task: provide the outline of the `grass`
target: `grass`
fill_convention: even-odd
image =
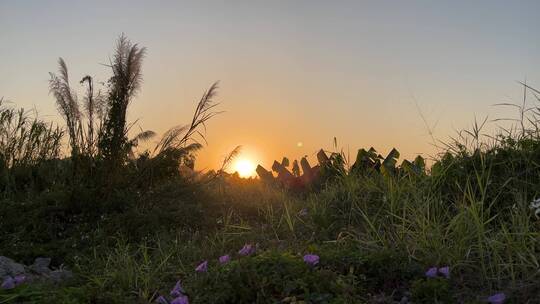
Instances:
[[[451,297],[450,303],[460,300],[479,301],[498,291],[504,291],[518,301],[536,296],[539,264],[539,222],[533,217],[526,200],[511,202],[503,214],[493,209],[497,202],[488,200],[488,192],[497,190],[489,187],[490,169],[471,173],[471,180],[465,180],[460,200],[447,200],[431,183],[432,177],[428,175],[418,179],[375,176],[346,176],[317,192],[301,197],[264,186],[256,181],[225,180],[205,187],[213,210],[203,210],[202,217],[213,214],[214,227],[191,231],[175,230],[148,235],[136,242],[118,237],[108,241],[102,236],[95,242],[108,244],[67,263],[76,268],[78,278],[69,288],[79,288],[86,301],[100,303],[151,302],[160,294],[166,294],[177,279],[183,279],[195,303],[212,303],[211,298],[224,300],[213,303],[264,303],[295,298],[319,303],[335,303],[365,303],[381,298],[398,300],[413,291],[413,298],[432,296]],[[313,297],[312,289],[292,289],[291,293],[277,294],[269,286],[271,294],[236,294],[235,284],[248,284],[247,277],[255,274],[272,286],[283,279],[283,273],[259,274],[259,260],[268,255],[274,259],[290,261],[296,284],[314,284],[307,276],[300,256],[308,251],[321,255],[321,270],[329,271],[327,279],[341,287]],[[384,251],[406,258],[397,265],[392,265],[391,259],[368,270],[352,262],[348,266],[328,263],[332,258],[343,259],[352,254],[364,259]],[[235,260],[233,269],[217,265],[217,257],[227,253],[233,255],[246,243],[257,243],[261,251],[255,256]],[[433,265],[451,265],[452,281],[439,283],[424,280],[423,271]],[[209,259],[212,276],[205,279],[193,271],[198,262]],[[385,273],[408,274],[400,265],[417,269],[411,277],[394,279],[385,277]],[[283,265],[276,261],[264,267],[278,271]],[[426,300],[416,300],[420,303],[433,303]],[[299,212],[307,207],[307,215]],[[60,287],[57,296],[65,292]],[[213,275],[223,279],[214,281]],[[378,271],[386,265],[389,269]],[[346,298],[340,298],[350,292]]]
[[[534,187],[507,187],[515,171],[496,176],[502,172],[498,158],[503,152],[520,156],[503,163],[505,170],[531,158],[534,150],[496,146],[497,154],[486,150],[476,157],[474,153],[453,156],[449,165],[443,157],[436,165],[445,166],[442,171],[416,175],[382,174],[375,172],[367,174],[346,174],[327,183],[320,190],[304,194],[296,194],[253,180],[243,180],[226,175],[188,186],[180,181],[159,189],[153,195],[155,207],[148,209],[147,201],[134,204],[128,214],[103,211],[101,223],[55,238],[45,253],[69,265],[77,274],[75,280],[54,288],[30,285],[1,293],[0,303],[15,303],[23,299],[36,303],[51,299],[59,303],[151,303],[161,294],[166,294],[178,279],[182,279],[194,303],[257,303],[304,300],[310,303],[391,303],[410,296],[418,303],[446,303],[483,301],[490,294],[503,291],[516,303],[524,303],[538,295],[540,236],[540,224],[529,207],[530,200],[537,194]],[[450,281],[429,281],[422,274],[428,267],[450,265],[452,274]],[[306,252],[321,255],[321,266],[314,275],[308,271],[301,258]],[[30,256],[39,253],[38,244],[31,243],[32,229],[14,243],[26,250],[33,245]],[[258,253],[253,257],[239,258],[236,253],[245,243],[258,244]],[[119,229],[111,236],[109,230],[130,223],[139,226],[136,238],[126,229]],[[203,260],[210,260],[210,274],[196,274],[194,268]],[[224,254],[234,255],[233,264],[223,267],[218,265],[217,258]],[[250,286],[261,280],[267,283],[252,286],[262,292],[252,293],[238,289],[242,284]],[[82,235],[88,235],[87,245],[65,248]],[[157,214],[158,209],[183,214],[183,218]],[[523,184],[537,185],[537,177],[531,174],[529,180],[519,180]],[[335,286],[327,290],[315,283],[323,279]],[[13,202],[2,205],[24,212]],[[284,281],[299,288],[279,285]],[[188,189],[172,194],[177,187]],[[283,267],[292,273],[278,272]],[[472,170],[464,171],[463,166],[471,166]],[[193,207],[183,207],[188,200]],[[170,202],[169,196],[178,196]],[[186,195],[195,190],[196,195]],[[12,251],[16,257],[22,254]]]
[[[489,295],[504,291],[510,303],[537,303],[540,289],[540,222],[529,205],[540,196],[540,133],[538,108],[521,106],[518,128],[500,129],[497,136],[485,137],[481,131],[487,121],[475,123],[471,131],[463,131],[443,145],[443,151],[427,169],[422,158],[397,165],[398,151],[393,149],[385,159],[374,150],[360,150],[355,164],[350,167],[343,153],[333,153],[322,169],[321,180],[309,191],[298,193],[254,179],[241,179],[222,170],[191,176],[183,175],[179,167],[192,167],[201,144],[191,137],[195,134],[203,135],[198,128],[213,116],[215,85],[200,99],[190,126],[171,128],[153,151],[136,154],[137,141],[126,139],[127,127],[113,127],[125,124],[124,111],[134,95],[119,96],[123,84],[118,82],[105,101],[116,111],[104,113],[103,119],[109,119],[107,140],[101,139],[98,131],[105,121],[85,121],[78,111],[63,111],[66,119],[78,119],[70,131],[71,157],[61,157],[63,131],[42,121],[23,110],[17,111],[0,103],[0,253],[29,264],[38,256],[52,257],[54,268],[65,264],[76,273],[74,279],[60,284],[35,282],[0,291],[0,303],[155,303],[159,295],[167,295],[179,279],[192,303],[401,303],[485,303]],[[428,268],[450,266],[450,278],[427,278],[425,272]],[[76,101],[71,90],[57,90],[59,101]],[[305,253],[320,256],[320,263],[313,267],[303,262]],[[246,243],[257,247],[255,255],[242,256],[238,252]],[[194,270],[203,261],[209,261],[209,272],[199,273]],[[232,256],[232,262],[220,266],[217,258],[226,254]],[[86,102],[105,97],[92,94],[90,78]],[[123,141],[119,147],[105,145],[118,140]],[[540,94],[526,85],[526,94]],[[60,87],[70,87],[66,76]],[[135,59],[139,68],[143,53]],[[142,132],[140,140],[153,134]],[[64,103],[74,110],[77,105]]]

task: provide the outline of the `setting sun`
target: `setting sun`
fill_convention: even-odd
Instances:
[[[240,177],[246,178],[250,177],[255,176],[255,168],[256,168],[255,164],[251,161],[247,159],[240,159],[235,163],[234,168],[234,170],[238,173]]]

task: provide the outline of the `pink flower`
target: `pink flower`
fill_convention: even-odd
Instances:
[[[498,293],[491,296],[487,299],[490,304],[502,304],[504,303],[506,299],[506,295],[503,293]]]
[[[450,277],[450,270],[449,266],[445,266],[446,267],[439,268],[438,271],[441,275],[442,274],[445,278],[449,279]]]
[[[180,296],[176,298],[170,303],[173,304],[189,304],[189,301],[187,296]]]
[[[437,271],[438,273],[437,267],[433,267],[429,269],[425,272],[426,277],[431,278],[435,278],[437,275]]]
[[[237,253],[243,256],[247,256],[252,254],[255,253],[255,247],[253,245],[249,244],[245,244],[244,247]]]
[[[3,289],[12,289],[16,287],[16,281],[10,276],[9,276],[5,278],[0,287]]]
[[[230,256],[228,255],[224,255],[220,257],[219,256],[219,261],[221,264],[225,264],[229,262],[230,262]]]
[[[179,279],[172,290],[171,289],[170,295],[173,297],[178,297],[184,294],[185,292],[181,285],[181,281]]]
[[[207,272],[208,268],[208,261],[205,261],[203,262],[196,267],[195,271],[200,272]]]
[[[440,274],[446,278],[447,279],[451,278],[450,277],[450,270],[449,266],[445,266],[440,268],[434,267],[428,269],[425,274],[427,278],[436,278]]]
[[[319,262],[320,259],[318,255],[310,254],[308,254],[303,257],[304,262],[311,266],[316,266]]]
[[[25,282],[26,280],[26,276],[21,274],[16,276],[15,275],[14,280],[16,285],[19,285]]]
[[[160,304],[169,304],[167,300],[165,299],[166,298],[160,295],[156,300],[157,303]]]

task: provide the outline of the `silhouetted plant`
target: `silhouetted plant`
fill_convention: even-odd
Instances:
[[[71,156],[75,158],[81,154],[94,157],[97,152],[97,141],[96,136],[100,134],[103,126],[104,118],[107,112],[107,106],[104,98],[99,91],[95,94],[93,80],[91,76],[85,76],[79,83],[88,85],[83,101],[81,109],[76,91],[70,87],[67,65],[63,59],[59,58],[59,76],[50,72],[51,78],[49,82],[50,91],[55,97],[59,112],[65,121],[69,137],[69,142],[71,149]]]
[[[160,141],[155,147],[154,152],[159,154],[168,149],[180,149],[180,148],[196,150],[203,146],[194,136],[197,135],[204,141],[206,141],[204,131],[206,129],[206,122],[216,115],[220,113],[213,110],[220,103],[215,103],[213,99],[217,93],[218,83],[216,82],[205,92],[198,103],[190,124],[186,125],[176,126],[170,129],[165,133]],[[200,130],[202,126],[204,130]]]
[[[9,168],[20,165],[35,165],[41,161],[59,157],[61,145],[61,140],[63,133],[59,127],[44,122],[23,109],[17,110],[11,107],[5,107],[3,98],[0,98],[0,158],[3,166]]]
[[[126,36],[122,35],[118,40],[114,57],[110,66],[113,72],[113,76],[109,80],[109,90],[107,100],[107,106],[108,112],[104,124],[104,128],[99,140],[99,144],[100,152],[105,160],[109,165],[112,172],[124,163],[128,155],[127,137],[126,118],[127,109],[132,99],[138,91],[142,82],[142,62],[145,52],[145,48],[140,48],[137,44],[133,44],[128,40]]]
[[[94,157],[98,152],[98,137],[102,132],[104,121],[108,111],[106,100],[99,90],[96,95],[94,88],[94,82],[91,76],[87,75],[79,82],[82,84],[86,84],[87,86],[86,94],[84,98],[84,109],[87,117],[86,128],[86,133],[81,126],[80,131],[81,137],[83,137],[85,142],[83,147],[83,151],[85,154]]]
[[[217,93],[218,83],[216,82],[204,93],[197,105],[190,124],[176,126],[166,131],[159,142],[156,145],[152,153],[156,158],[165,157],[173,157],[178,165],[184,165],[193,170],[195,158],[194,153],[201,149],[202,145],[196,136],[206,142],[205,136],[206,126],[206,122],[219,113],[213,110],[218,104],[213,99]]]
[[[69,138],[69,143],[71,147],[71,153],[72,157],[76,157],[81,152],[82,139],[80,135],[81,123],[81,113],[77,99],[76,93],[70,86],[67,66],[65,62],[61,57],[58,61],[59,68],[58,72],[59,76],[53,73],[50,73],[51,78],[49,81],[49,87],[50,91],[55,97],[59,113],[61,114],[65,121]]]
[[[2,98],[0,98],[0,188],[2,194],[11,194],[16,190],[17,186],[16,176],[22,176],[26,181],[33,175],[30,169],[44,163],[45,161],[59,157],[63,132],[60,128],[52,124],[48,124],[38,119],[35,114],[32,114],[22,109],[17,110],[11,107],[5,106]]]

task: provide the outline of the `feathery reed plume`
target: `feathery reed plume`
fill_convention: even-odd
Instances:
[[[241,151],[242,147],[241,145],[237,145],[228,155],[225,156],[223,160],[222,165],[218,172],[224,172],[230,165],[234,159],[238,156]]]
[[[81,149],[80,143],[81,141],[79,128],[81,127],[81,114],[77,100],[77,94],[70,88],[67,65],[62,58],[59,58],[58,63],[59,67],[58,74],[50,73],[49,90],[55,97],[58,110],[66,122],[72,156],[78,155]]]
[[[156,133],[153,131],[149,130],[145,130],[145,131],[141,130],[141,132],[136,135],[128,141],[128,145],[130,148],[128,151],[128,155],[131,159],[135,158],[134,148],[138,147],[139,143],[141,142],[145,142],[155,137]]]
[[[107,112],[107,104],[105,99],[99,90],[96,95],[95,93],[93,77],[86,75],[80,82],[82,85],[86,84],[87,87],[83,105],[84,111],[87,119],[86,124],[86,130],[81,127],[81,133],[84,141],[83,145],[85,153],[91,156],[95,156],[98,151],[97,145],[98,141],[97,137],[102,133],[102,131],[105,115]]]
[[[178,149],[190,146],[196,150],[200,149],[202,146],[195,137],[195,135],[199,135],[202,140],[206,142],[205,135],[207,121],[216,115],[221,113],[212,110],[220,103],[215,103],[213,100],[217,92],[218,86],[218,82],[215,82],[203,95],[197,106],[191,121],[190,125],[186,125],[176,126],[166,131],[162,138],[155,147],[154,152],[159,154],[169,149]],[[199,129],[203,126],[203,130]],[[191,145],[187,143],[192,142]]]
[[[142,63],[146,50],[145,48],[141,48],[136,44],[132,44],[123,33],[118,40],[115,53],[110,66],[114,74],[109,81],[108,111],[99,145],[101,152],[106,160],[112,165],[112,169],[122,164],[127,154],[127,139],[126,116],[128,105],[140,88],[142,81]]]

